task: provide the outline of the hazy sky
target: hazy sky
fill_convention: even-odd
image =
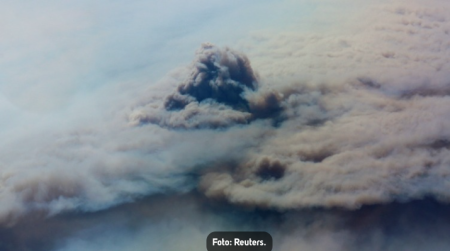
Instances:
[[[208,232],[220,230],[263,230],[272,233],[276,250],[446,250],[450,244],[442,235],[450,228],[445,213],[450,196],[448,178],[450,174],[450,84],[450,4],[442,0],[359,1],[355,0],[215,1],[198,0],[188,1],[5,1],[0,8],[0,213],[0,250],[202,250]],[[176,233],[182,241],[174,242],[166,237]],[[433,240],[422,237],[432,228]]]

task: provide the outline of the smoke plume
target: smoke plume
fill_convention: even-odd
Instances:
[[[127,82],[116,88],[98,88],[103,105],[85,99],[77,106],[64,110],[87,115],[79,120],[59,115],[44,117],[44,123],[32,115],[23,128],[11,126],[0,149],[0,250],[204,250],[204,241],[209,232],[221,230],[251,230],[268,231],[274,238],[275,250],[446,250],[450,245],[446,237],[450,222],[447,215],[450,199],[450,73],[450,24],[447,20],[450,5],[444,1],[434,0],[431,8],[420,1],[387,3],[371,1],[367,4],[344,1],[361,7],[351,15],[343,10],[336,14],[321,2],[308,20],[316,25],[309,30],[257,31],[243,37],[229,48],[204,42],[196,52],[192,62],[175,69],[159,80],[135,84]],[[320,26],[345,17],[346,21],[326,28]]]

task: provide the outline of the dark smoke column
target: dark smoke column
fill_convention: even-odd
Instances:
[[[221,49],[207,42],[198,50],[191,75],[186,81],[179,86],[177,92],[166,98],[165,105],[166,110],[178,110],[183,109],[191,102],[200,102],[209,99],[218,103],[227,105],[236,110],[243,111],[249,111],[248,101],[243,98],[242,94],[246,89],[253,90],[257,89],[256,77],[246,56],[239,53],[228,48]]]

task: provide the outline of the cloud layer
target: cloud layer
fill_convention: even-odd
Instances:
[[[229,47],[207,43],[200,45],[191,63],[185,63],[188,52],[159,54],[155,48],[165,48],[165,52],[189,47],[177,46],[176,37],[189,32],[190,28],[170,29],[180,24],[172,20],[164,33],[170,43],[164,46],[156,41],[149,44],[131,43],[141,49],[148,46],[156,56],[140,56],[138,60],[108,60],[120,54],[101,59],[101,74],[138,65],[148,59],[182,65],[155,82],[152,78],[169,67],[152,64],[143,67],[152,73],[135,69],[136,78],[124,73],[111,87],[105,84],[111,77],[99,77],[83,67],[78,68],[74,78],[64,73],[78,62],[52,67],[60,61],[48,57],[45,65],[55,70],[52,75],[42,66],[21,77],[8,68],[4,79],[27,87],[29,78],[41,80],[34,86],[48,98],[57,93],[61,100],[47,100],[53,104],[67,104],[51,113],[34,113],[24,109],[33,89],[3,86],[5,96],[0,98],[0,114],[6,118],[2,133],[4,141],[0,147],[0,238],[5,239],[4,250],[77,250],[122,249],[128,245],[139,251],[150,242],[145,239],[160,240],[161,233],[177,233],[193,249],[203,247],[207,233],[219,229],[263,229],[273,233],[279,250],[296,250],[301,247],[307,250],[408,250],[427,247],[438,251],[449,244],[440,237],[435,242],[401,246],[390,234],[406,241],[417,240],[424,230],[411,221],[428,210],[443,218],[450,198],[448,178],[450,174],[450,82],[449,3],[437,0],[425,6],[423,1],[368,2],[363,4],[350,0],[344,2],[349,9],[340,9],[330,1],[300,2],[311,12],[302,19],[288,18],[290,26],[281,31],[273,31],[284,25],[273,24],[271,28],[228,34]],[[186,45],[206,39],[205,16],[210,15],[212,25],[224,20],[232,20],[221,28],[237,25],[233,17],[274,6],[273,13],[298,6],[288,0],[279,5],[266,2],[232,12],[234,4],[196,8],[205,2],[199,1],[188,8],[193,14],[202,14],[203,19],[187,18],[200,35],[187,41]],[[72,29],[101,29],[118,24],[105,15],[101,21],[80,23]],[[439,236],[448,229],[447,221],[436,224],[436,218],[429,217],[422,224]],[[63,58],[79,59],[78,54],[70,52],[80,40],[64,40],[56,44],[69,49]],[[94,48],[108,48],[99,55],[109,55],[111,43],[100,38]],[[157,249],[179,250],[181,244],[164,241]],[[28,229],[28,220],[47,230],[40,234]],[[42,21],[52,35],[62,34],[46,19]],[[390,227],[382,218],[404,218]],[[69,94],[80,80],[84,83],[76,95]],[[12,32],[10,39],[24,41],[23,34]],[[111,30],[105,37],[115,41],[120,36]],[[36,51],[47,51],[48,47],[36,41]],[[9,53],[0,63],[6,65],[15,54]],[[90,49],[81,45],[81,55],[88,55]],[[356,240],[361,238],[369,241],[368,248]],[[140,4],[129,7],[132,14],[138,11]],[[61,230],[61,236],[51,237],[55,229]],[[101,79],[93,88],[87,82]],[[40,34],[30,33],[31,38],[39,40]],[[147,20],[144,15],[131,23]],[[113,9],[127,16],[116,5]],[[48,86],[42,81],[51,76]],[[186,233],[194,233],[193,240]],[[67,83],[58,89],[58,83]]]

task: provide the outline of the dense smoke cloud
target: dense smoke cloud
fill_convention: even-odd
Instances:
[[[238,162],[219,164],[220,172],[211,167],[205,169],[201,177],[199,188],[207,197],[224,199],[232,203],[253,207],[280,209],[298,209],[308,207],[340,207],[352,209],[365,205],[419,199],[425,196],[432,196],[445,202],[448,196],[445,178],[448,174],[448,136],[444,131],[450,124],[446,118],[450,115],[447,96],[442,90],[445,86],[432,84],[412,87],[406,84],[396,86],[397,90],[393,93],[389,87],[367,77],[359,77],[339,83],[310,84],[306,83],[279,83],[269,89],[267,85],[255,90],[236,89],[236,93],[243,96],[238,99],[228,99],[221,104],[216,94],[212,93],[210,84],[217,84],[216,78],[202,85],[195,82],[200,67],[204,76],[216,76],[216,67],[207,72],[198,61],[207,58],[209,63],[229,49],[221,50],[209,44],[203,46],[198,60],[193,63],[190,78],[176,89],[175,93],[159,99],[167,100],[163,106],[146,105],[138,114],[155,112],[156,110],[144,111],[153,106],[162,117],[131,116],[131,120],[150,121],[164,127],[179,128],[178,122],[189,123],[183,128],[230,126],[245,123],[246,127],[265,130],[269,133]],[[196,89],[190,93],[210,93],[209,99],[198,99],[188,94],[181,94],[188,88]],[[178,109],[172,107],[176,95],[190,101]],[[216,57],[202,57],[204,49],[216,52]],[[249,120],[235,120],[234,114],[248,115]],[[228,131],[219,131],[219,137],[231,138]],[[235,87],[234,79],[222,82]],[[239,109],[245,100],[247,110]],[[224,96],[229,96],[228,89],[224,89]],[[187,118],[183,115],[188,111],[192,115]],[[254,118],[266,122],[257,124]],[[235,141],[247,141],[244,136]],[[253,72],[244,67],[244,72]]]
[[[58,114],[42,123],[33,115],[24,129],[7,129],[13,132],[0,147],[0,250],[122,250],[128,248],[135,250],[161,249],[172,250],[204,248],[204,240],[209,232],[219,230],[267,230],[274,236],[276,250],[441,250],[450,245],[442,236],[449,228],[447,216],[450,186],[447,180],[450,174],[450,87],[449,82],[450,24],[447,20],[450,6],[442,1],[433,1],[441,8],[422,6],[420,1],[408,2],[357,4],[349,0],[346,5],[364,6],[340,23],[326,28],[319,25],[308,30],[296,30],[296,26],[286,31],[256,31],[226,48],[205,42],[195,53],[193,62],[175,69],[157,82],[135,84],[128,82],[119,87],[99,89],[92,99],[84,99],[69,112],[88,113],[81,121]],[[346,17],[345,10],[330,16],[324,14],[332,11],[322,5],[307,21],[320,24]],[[437,236],[432,242],[420,239],[426,229]],[[171,233],[180,235],[180,243],[160,237]],[[91,100],[103,99],[101,108]],[[416,222],[417,215],[425,216]],[[38,232],[30,225],[39,226]]]
[[[254,96],[254,92],[258,89],[258,81],[247,57],[241,53],[225,48],[221,49],[213,44],[203,44],[196,54],[196,58],[190,67],[190,73],[184,81],[178,85],[176,89],[165,97],[154,97],[145,107],[135,111],[130,117],[131,123],[140,125],[148,123],[157,124],[164,127],[175,128],[213,128],[226,127],[235,124],[247,124],[256,119],[274,116],[281,108],[279,104],[280,97],[275,93],[271,92],[264,95]]]
[[[251,118],[248,101],[242,96],[245,90],[255,90],[257,81],[249,62],[246,57],[227,48],[222,50],[211,44],[204,44],[197,52],[196,59],[192,64],[192,69],[190,74],[186,80],[178,86],[176,90],[162,101],[158,99],[146,106],[157,108],[143,113],[136,113],[131,117],[133,124],[154,123],[172,128],[211,127],[221,127],[236,123],[247,123]]]

